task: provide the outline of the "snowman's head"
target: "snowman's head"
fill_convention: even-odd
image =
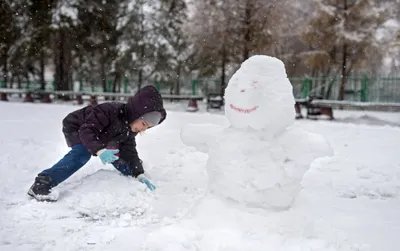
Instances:
[[[285,67],[282,61],[276,58],[262,55],[257,55],[246,60],[231,78],[225,91],[225,113],[233,128],[244,128],[249,127],[258,130],[265,129],[266,132],[273,135],[283,130],[294,122],[295,114],[294,106],[295,102],[292,90],[292,86],[286,75]]]

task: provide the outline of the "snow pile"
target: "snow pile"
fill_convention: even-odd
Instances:
[[[80,184],[75,188],[70,189],[63,199],[70,207],[87,220],[92,221],[98,221],[108,225],[121,227],[149,225],[160,221],[160,217],[154,213],[151,204],[154,199],[154,195],[146,190],[144,186],[131,178],[117,174],[119,173],[102,170],[88,177]],[[111,190],[108,188],[114,184],[120,185]]]

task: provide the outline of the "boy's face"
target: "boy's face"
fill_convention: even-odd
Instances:
[[[143,120],[139,119],[135,121],[130,125],[132,132],[137,132],[135,133],[143,132],[148,129],[148,128],[152,126],[152,124]]]

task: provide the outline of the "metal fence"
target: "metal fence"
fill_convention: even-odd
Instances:
[[[382,77],[378,76],[370,77],[366,76],[352,76],[347,78],[345,83],[344,100],[350,101],[365,102],[394,103],[400,103],[400,77]],[[323,78],[320,77],[316,78],[289,78],[293,86],[293,93],[296,98],[306,98],[309,96],[319,96],[326,100],[339,100],[340,93],[341,77],[327,77]]]
[[[104,90],[102,85],[98,84],[94,85],[87,81],[79,80],[75,80],[70,86],[68,91],[83,92],[113,92],[113,80],[106,80],[106,85]],[[40,81],[23,81],[20,83],[14,83],[5,85],[4,81],[0,80],[0,88],[8,88],[17,89],[32,90],[32,91],[41,89]],[[123,78],[118,84],[115,92],[125,94],[130,93],[134,93],[138,90],[138,85],[137,81],[127,78]],[[182,78],[180,82],[181,89],[179,94],[186,95],[190,94],[203,93],[196,88],[196,82],[190,79],[186,79]],[[169,94],[171,93],[171,87],[175,84],[171,81],[143,81],[142,86],[149,85],[153,85],[164,93]],[[45,80],[44,91],[57,91],[57,86],[55,80]]]
[[[348,101],[367,102],[392,103],[400,103],[400,77],[393,77],[369,76],[366,75],[362,76],[349,76],[346,80],[344,95],[344,100]],[[293,87],[293,93],[296,99],[302,99],[312,95],[320,96],[326,100],[339,100],[341,80],[341,76],[334,76],[330,77],[317,77],[313,78],[307,77],[289,77]],[[181,94],[201,95],[205,96],[209,93],[220,93],[220,80],[213,78],[203,78],[201,79],[185,79],[181,84]],[[99,86],[92,86],[82,81],[74,81],[71,91],[84,91],[101,92],[104,90]],[[138,88],[135,82],[125,78],[120,85],[118,93],[133,93]],[[40,88],[40,82],[22,82],[19,86],[23,89],[28,89],[32,90]],[[170,83],[155,82],[146,84],[152,84],[166,93],[170,88]],[[55,90],[55,81],[47,81],[45,89],[49,91]],[[107,88],[111,93],[111,81],[107,81]],[[0,88],[5,88],[4,82],[0,81]],[[17,88],[18,84],[14,83],[11,88]]]

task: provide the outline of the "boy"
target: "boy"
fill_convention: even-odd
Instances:
[[[88,106],[68,114],[63,120],[63,131],[67,144],[72,149],[62,159],[50,168],[42,171],[35,179],[34,183],[29,190],[27,194],[39,201],[55,201],[56,199],[51,194],[51,189],[61,183],[86,164],[92,156],[98,156],[104,164],[110,163],[123,174],[136,178],[147,186],[150,190],[154,190],[155,186],[145,177],[141,159],[139,157],[136,149],[135,136],[140,133],[161,123],[166,119],[166,112],[163,106],[163,101],[161,95],[154,86],[145,86],[138,91],[134,96],[129,98],[126,104],[121,102],[109,102],[94,106]]]

